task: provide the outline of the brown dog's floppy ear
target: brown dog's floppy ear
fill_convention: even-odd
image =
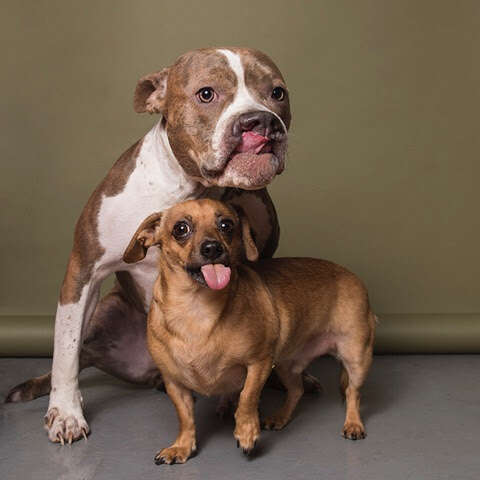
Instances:
[[[165,106],[167,87],[167,82],[169,67],[167,67],[160,71],[152,73],[141,78],[140,79],[137,84],[134,95],[134,108],[135,112],[140,113],[148,112],[149,113],[163,113]]]
[[[259,254],[258,250],[252,236],[250,225],[247,217],[241,207],[236,205],[232,205],[235,210],[236,211],[240,221],[241,234],[246,257],[248,261],[254,262],[258,260]]]
[[[160,245],[159,234],[159,227],[162,215],[162,212],[156,212],[145,219],[138,228],[132,238],[123,255],[124,262],[129,263],[135,263],[145,258],[148,248],[153,245]]]

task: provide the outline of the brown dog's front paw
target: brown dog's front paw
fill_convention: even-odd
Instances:
[[[284,428],[287,424],[289,422],[289,418],[280,413],[275,413],[269,417],[265,418],[262,423],[262,428],[266,430],[280,430]]]
[[[350,422],[352,423],[346,423],[344,426],[343,430],[343,434],[344,438],[352,440],[363,439],[366,437],[366,434],[364,426],[360,423],[356,423]]]
[[[172,447],[165,448],[159,451],[154,458],[156,465],[165,464],[171,465],[177,463],[185,463],[192,454],[195,453],[195,449],[188,447],[174,446],[170,446]]]
[[[259,423],[258,418],[247,419],[242,421],[237,420],[235,429],[234,436],[237,441],[237,447],[242,448],[244,454],[249,456],[255,447],[260,434],[260,428]]]

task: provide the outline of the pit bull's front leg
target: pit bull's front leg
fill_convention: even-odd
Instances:
[[[89,434],[89,428],[82,411],[82,399],[78,384],[79,362],[80,351],[82,346],[82,335],[98,301],[101,281],[106,275],[107,271],[100,275],[97,270],[87,272],[84,268],[74,269],[72,265],[75,254],[72,254],[68,270],[63,284],[55,320],[54,353],[52,371],[52,385],[48,410],[45,419],[45,427],[52,442],[69,443]]]
[[[271,358],[267,358],[263,360],[247,366],[247,374],[244,386],[239,397],[239,401],[235,416],[236,428],[235,426],[234,436],[237,441],[237,446],[242,448],[243,452],[248,456],[253,449],[260,434],[260,425],[258,407],[261,392],[268,377],[272,369],[273,363]]]

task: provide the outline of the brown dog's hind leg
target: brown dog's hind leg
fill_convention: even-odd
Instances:
[[[357,345],[339,350],[339,357],[343,364],[340,380],[340,390],[344,395],[346,407],[346,416],[343,431],[343,436],[348,439],[354,440],[366,438],[365,428],[361,419],[359,408],[360,408],[360,389],[363,384],[368,372],[372,359],[372,347],[371,343],[365,349]]]
[[[176,409],[179,422],[179,432],[174,444],[167,448],[161,449],[154,458],[155,464],[166,464],[185,463],[188,459],[196,450],[195,428],[194,415],[194,401],[191,391],[187,389],[183,386],[171,381],[165,381],[166,390]]]
[[[275,369],[279,378],[284,385],[287,391],[286,399],[281,407],[272,415],[263,421],[263,428],[267,430],[281,430],[290,420],[293,412],[304,392],[304,383],[301,373],[293,373],[288,366],[278,365]]]

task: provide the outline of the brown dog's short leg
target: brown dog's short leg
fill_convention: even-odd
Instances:
[[[258,410],[258,405],[261,392],[268,377],[272,369],[272,362],[270,358],[266,360],[247,366],[247,375],[244,386],[240,394],[238,407],[235,413],[236,428],[235,426],[234,436],[237,441],[237,446],[242,448],[243,452],[247,455],[252,451],[260,434],[260,426]]]
[[[365,351],[352,355],[350,351],[346,356],[341,356],[343,367],[340,380],[341,384],[341,391],[344,391],[346,406],[346,417],[343,429],[343,437],[353,440],[364,439],[366,435],[364,426],[360,416],[360,389],[366,377],[371,363],[372,356],[371,347]]]
[[[343,433],[344,437],[353,440],[365,438],[366,435],[364,426],[360,416],[359,408],[360,404],[360,396],[359,389],[350,383],[345,392],[346,408],[346,417],[343,429]]]
[[[271,416],[266,418],[263,423],[264,428],[268,430],[280,430],[288,423],[297,404],[304,392],[304,384],[302,374],[298,373],[293,373],[289,367],[285,365],[278,365],[275,370],[276,370],[278,376],[284,385],[287,391],[287,395],[284,404]]]
[[[185,463],[187,460],[196,450],[195,426],[194,419],[194,403],[191,391],[181,385],[165,379],[165,386],[168,394],[176,409],[179,422],[179,432],[174,444],[159,451],[154,458],[156,464],[164,464]]]

